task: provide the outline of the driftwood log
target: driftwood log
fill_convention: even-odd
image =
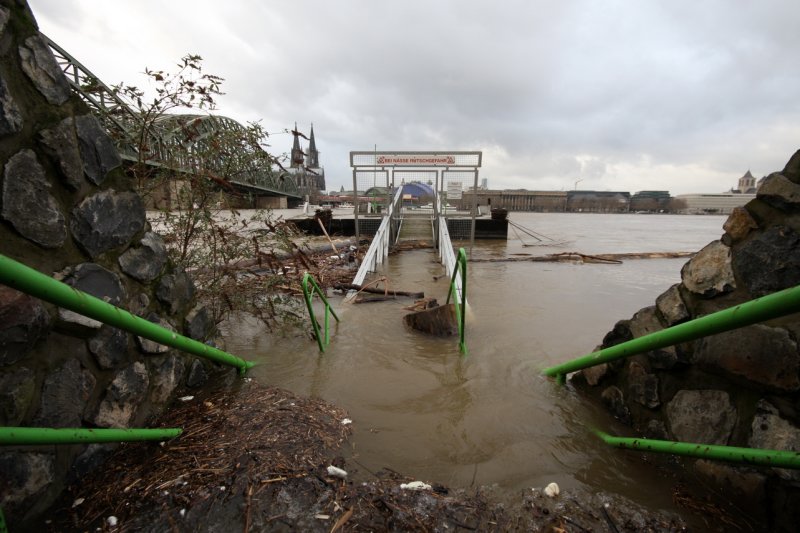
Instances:
[[[599,254],[591,255],[574,252],[564,252],[566,253],[551,254],[540,256],[530,256],[499,258],[476,258],[470,259],[470,262],[478,263],[483,262],[572,262],[589,263],[612,264],[621,264],[624,259],[653,259],[676,258],[688,258],[694,256],[696,252],[647,252],[631,253]]]
[[[354,290],[367,293],[378,294],[386,296],[403,296],[413,298],[424,298],[424,292],[399,291],[391,290],[386,290],[375,287],[366,286],[365,288],[360,285],[345,283],[338,283],[333,286],[334,290],[338,290],[345,291]]]

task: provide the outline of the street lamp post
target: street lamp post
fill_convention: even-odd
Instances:
[[[583,178],[580,178],[576,180],[574,184],[574,190],[577,190],[577,186],[581,181],[585,181],[584,180]]]

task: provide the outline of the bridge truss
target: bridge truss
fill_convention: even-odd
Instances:
[[[87,68],[51,39],[42,35],[54,54],[57,63],[65,75],[72,89],[89,107],[106,129],[124,160],[170,169],[177,172],[188,173],[200,163],[205,169],[225,176],[229,184],[256,194],[301,197],[301,192],[292,176],[273,172],[274,158],[256,142],[246,142],[245,127],[233,119],[222,116],[190,114],[165,114],[153,120],[151,125],[143,127],[143,118],[134,105],[121,94],[104,83]],[[234,146],[236,150],[228,150],[223,154],[218,150],[208,149],[223,140],[228,140],[228,146]],[[144,129],[146,139],[136,139]],[[230,175],[230,168],[236,169],[236,174]],[[197,154],[205,154],[199,162]],[[207,154],[217,154],[210,159]],[[146,154],[140,148],[146,146]]]

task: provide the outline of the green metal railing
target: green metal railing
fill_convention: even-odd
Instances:
[[[450,283],[446,304],[449,304],[452,295],[459,331],[459,347],[462,354],[466,354],[467,350],[465,342],[465,326],[466,304],[467,261],[465,249],[461,247],[458,252]],[[460,272],[460,302],[456,281],[457,277]]]
[[[800,311],[800,286],[796,286],[717,312],[634,339],[575,359],[571,361],[544,369],[543,373],[548,376],[555,377],[559,383],[564,383],[568,373],[604,363],[715,334],[735,329],[795,313]]]
[[[156,342],[220,363],[236,367],[243,374],[255,364],[218,349],[164,328],[145,319],[136,316],[122,309],[72,287],[0,254],[0,282],[20,291],[94,319]]]
[[[594,432],[607,444],[615,447],[640,451],[671,454],[732,462],[759,466],[800,469],[800,452],[748,448],[728,446],[634,438],[616,437],[600,431]]]
[[[800,312],[800,286],[796,286],[717,312],[580,357],[568,362],[545,369],[543,373],[548,376],[555,376],[560,385],[565,382],[567,373],[688,341]],[[607,444],[620,448],[719,460],[743,464],[785,468],[800,469],[800,453],[796,452],[647,439],[622,437],[615,437],[601,431],[594,431]]]
[[[339,319],[333,310],[325,295],[313,278],[310,273],[305,273],[302,282],[302,287],[306,304],[311,320],[314,334],[318,344],[321,353],[325,353],[325,348],[330,343],[329,316],[332,315],[338,323]],[[314,293],[318,294],[322,301],[325,307],[324,326],[324,338],[320,333],[320,326],[317,320],[313,309],[312,300]]]
[[[182,428],[128,429],[57,428],[0,427],[0,445],[35,445],[58,444],[85,444],[156,440],[160,441],[175,438],[182,433]]]

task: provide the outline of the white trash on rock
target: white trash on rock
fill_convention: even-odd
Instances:
[[[431,490],[432,486],[428,484],[421,481],[414,481],[409,483],[404,483],[400,485],[400,488],[404,490]]]
[[[560,495],[560,489],[557,483],[553,482],[547,485],[544,489],[544,494],[549,497],[554,497]]]
[[[345,479],[348,475],[346,471],[337,467],[333,466],[328,466],[327,469],[327,473],[331,476],[340,478]]]

